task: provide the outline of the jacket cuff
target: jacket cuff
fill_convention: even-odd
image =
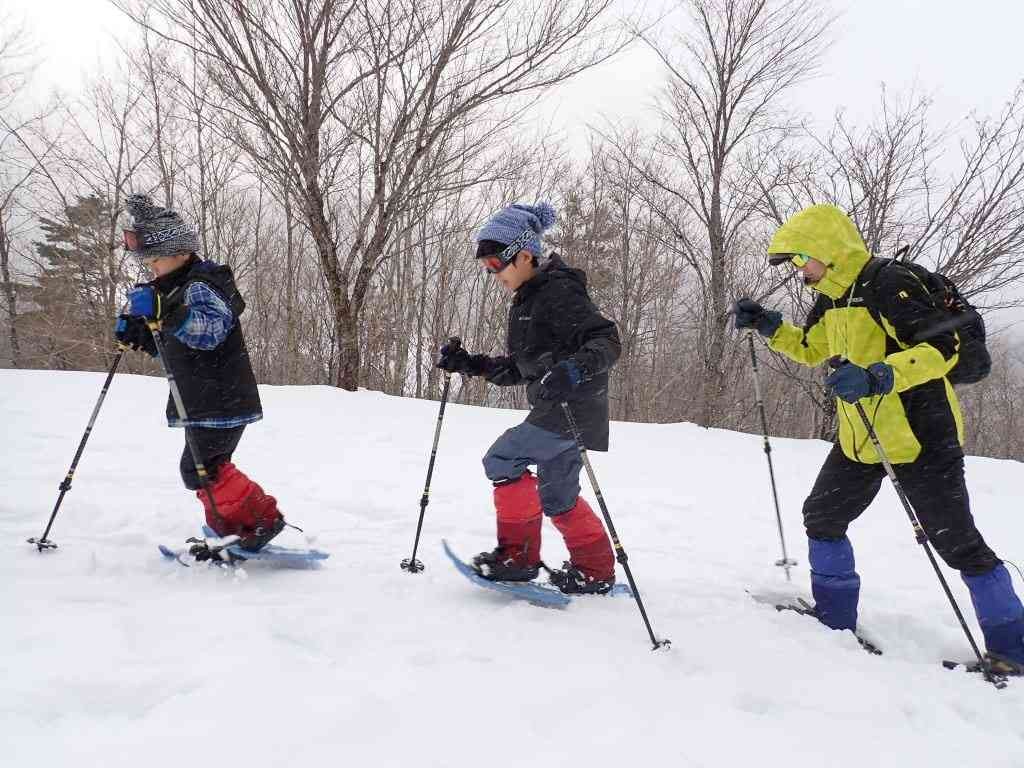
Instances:
[[[490,372],[492,365],[492,361],[490,357],[484,354],[474,354],[469,356],[469,370],[466,372],[471,376],[485,376]]]

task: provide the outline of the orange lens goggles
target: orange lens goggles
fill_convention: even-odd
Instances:
[[[489,256],[481,259],[485,266],[487,272],[491,274],[496,274],[508,266],[509,262],[504,262],[499,256]]]
[[[125,249],[129,251],[137,252],[141,251],[141,241],[137,231],[125,229],[127,230],[123,230],[123,244]]]

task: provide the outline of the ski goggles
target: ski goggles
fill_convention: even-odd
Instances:
[[[770,254],[768,260],[770,265],[774,266],[778,266],[788,262],[792,264],[798,269],[804,268],[812,258],[804,254],[794,253],[792,254]]]
[[[123,232],[123,246],[125,250],[139,253],[142,249],[142,241],[137,231],[128,229],[124,229]]]
[[[499,256],[495,255],[493,256],[484,257],[480,260],[483,262],[486,272],[490,274],[496,274],[508,266],[509,262],[504,262]]]
[[[480,257],[484,264],[486,271],[490,274],[496,274],[500,272],[510,265],[524,248],[536,235],[533,231],[528,229],[522,233],[510,243],[498,254]]]

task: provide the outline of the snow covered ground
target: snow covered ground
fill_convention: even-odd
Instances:
[[[753,603],[744,589],[786,589],[783,573],[772,565],[779,551],[760,438],[689,426],[613,424],[611,454],[593,454],[594,464],[657,633],[672,639],[672,650],[652,654],[635,604],[627,598],[586,598],[559,612],[516,603],[468,584],[446,561],[439,545],[443,536],[466,556],[493,546],[493,512],[479,458],[496,435],[522,418],[516,412],[449,406],[420,550],[427,571],[414,577],[397,566],[410,552],[437,404],[319,387],[261,388],[267,419],[248,429],[235,461],[279,499],[283,512],[333,557],[318,571],[184,569],[159,557],[156,543],[178,543],[201,524],[201,505],[179,485],[177,466],[183,435],[163,426],[164,381],[132,376],[117,376],[52,534],[60,549],[40,554],[23,540],[40,534],[103,380],[102,374],[0,371],[0,660],[0,738],[5,766],[347,765],[352,766],[787,766],[1024,766],[1024,681],[999,693],[976,677],[942,669],[941,658],[966,658],[970,651],[890,489],[851,530],[863,582],[861,623],[886,651],[881,658],[863,653],[850,633],[832,633],[803,618]],[[979,527],[1002,556],[1024,561],[1024,464],[971,458],[967,474]],[[774,440],[788,543],[802,565],[794,571],[794,589],[809,592],[799,508],[828,446],[820,442]],[[560,563],[565,551],[553,526],[545,522],[544,558]],[[946,572],[962,607],[969,609],[968,593],[955,573]]]

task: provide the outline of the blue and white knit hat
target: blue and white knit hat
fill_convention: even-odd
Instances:
[[[510,261],[520,250],[526,250],[536,258],[540,257],[542,252],[541,239],[543,232],[553,225],[556,219],[556,211],[549,202],[540,202],[535,205],[514,204],[506,207],[494,214],[481,229],[476,238],[478,245],[476,258],[481,258],[499,254],[513,244],[519,246],[514,253],[509,253]]]
[[[141,260],[174,255],[181,252],[199,253],[201,249],[196,226],[187,222],[174,210],[155,205],[150,197],[140,194],[132,194],[125,200],[125,209],[132,219],[131,231],[135,232],[136,248],[130,249],[126,246],[128,253],[136,259]]]

